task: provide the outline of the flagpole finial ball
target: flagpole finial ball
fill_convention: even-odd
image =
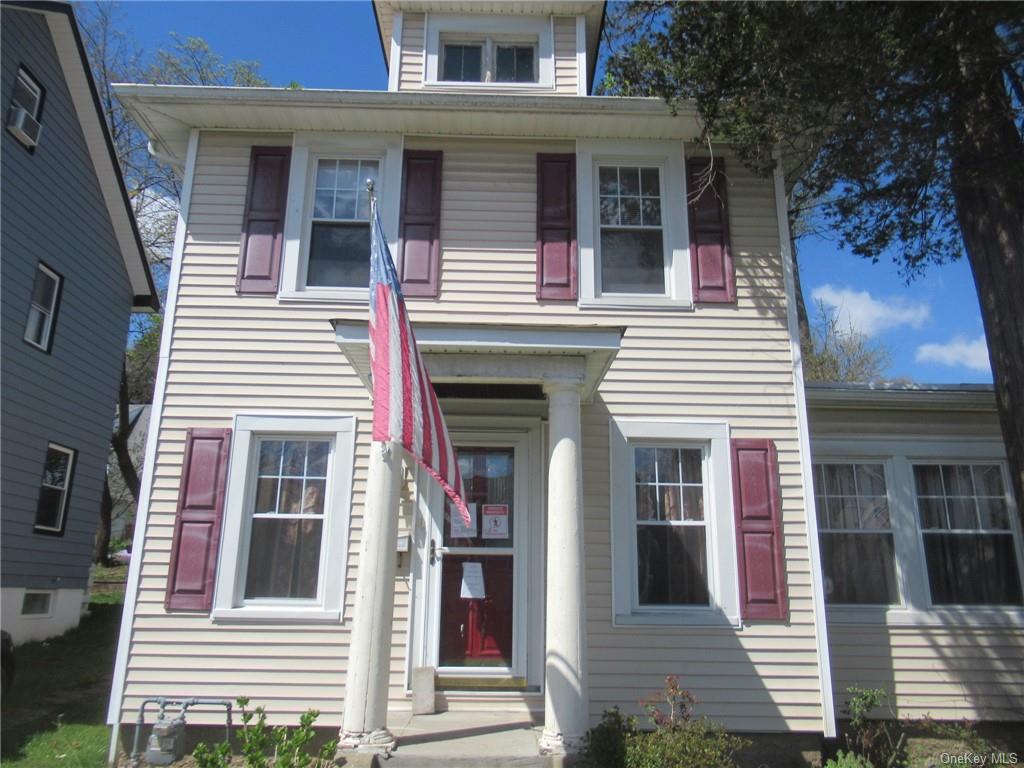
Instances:
[[[372,193],[374,191],[375,183],[372,178],[367,178],[365,181],[365,185],[368,192]]]

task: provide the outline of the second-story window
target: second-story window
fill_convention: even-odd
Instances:
[[[379,161],[360,159],[318,159],[316,169],[306,284],[311,287],[341,287],[366,288],[369,282],[370,230],[368,197],[366,187],[366,179],[378,180]]]
[[[61,276],[40,262],[37,267],[30,303],[24,338],[28,342],[38,348],[48,352],[51,347],[54,325],[59,301],[61,282]]]
[[[44,90],[34,78],[23,68],[19,67],[13,89],[7,125],[10,132],[26,147],[30,150],[38,144],[41,131],[40,120],[44,95]]]
[[[536,82],[535,59],[535,48],[531,45],[496,45],[496,55],[495,78],[498,82],[528,83]]]
[[[601,166],[599,170],[600,247],[600,284],[602,293],[639,294],[666,294],[666,275],[664,237],[662,222],[659,167]]]

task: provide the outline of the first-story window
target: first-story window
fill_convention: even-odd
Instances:
[[[914,464],[913,470],[918,512],[932,604],[937,605],[1022,605],[1020,574],[1001,467],[996,464],[971,464]]]
[[[642,606],[661,605],[709,605],[707,541],[704,506],[703,452],[700,447],[636,447],[634,451],[636,499],[636,525],[638,604]]]
[[[355,417],[240,416],[236,417],[225,507],[225,523],[213,617],[231,619],[287,617],[299,620],[340,618],[351,494]]]
[[[598,170],[599,197],[600,255],[600,284],[602,293],[651,294],[665,295],[666,291],[666,267],[661,205],[660,170],[656,167],[620,166],[602,166]]]
[[[611,420],[611,458],[613,582],[613,607],[615,623],[639,625],[697,624],[737,624],[739,620],[734,510],[732,504],[728,430],[727,424],[637,420],[621,418]]]
[[[826,601],[831,604],[886,605],[899,603],[899,592],[896,575],[894,536],[891,523],[884,464],[879,463],[823,463],[814,465],[814,480]]]
[[[74,450],[51,442],[47,448],[42,475],[35,519],[34,530],[38,532],[57,534],[63,533],[76,455]]]
[[[249,553],[244,595],[246,599],[271,598],[317,598],[324,529],[324,512],[331,447],[331,440],[273,439],[261,438],[259,442],[256,484],[252,511]]]
[[[379,174],[379,160],[337,159],[318,159],[316,164],[306,280],[308,287],[326,287],[367,288],[369,284],[370,236],[369,199],[366,187],[367,178],[376,182]]]
[[[49,351],[51,344],[60,295],[61,277],[58,273],[39,262],[35,275],[24,336],[25,341],[45,351]]]

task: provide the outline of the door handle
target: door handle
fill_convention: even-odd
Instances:
[[[449,552],[449,549],[445,547],[437,545],[436,540],[431,539],[430,546],[430,564],[434,566],[440,557]]]

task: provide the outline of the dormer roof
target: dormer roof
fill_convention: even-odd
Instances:
[[[587,93],[592,91],[597,58],[597,51],[605,18],[606,4],[603,0],[584,2],[538,0],[534,1],[510,0],[372,0],[386,66],[390,68],[391,41],[394,15],[399,12],[477,14],[488,14],[496,16],[584,16],[586,31],[587,69]]]

